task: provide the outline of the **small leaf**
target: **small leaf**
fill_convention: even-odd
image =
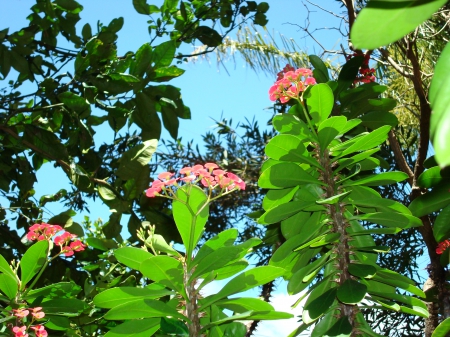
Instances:
[[[357,304],[363,300],[367,292],[367,287],[359,282],[351,279],[347,279],[343,284],[338,287],[337,294],[338,299],[342,302],[346,304],[353,305]]]

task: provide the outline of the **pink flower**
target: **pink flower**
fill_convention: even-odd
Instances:
[[[218,167],[219,166],[214,163],[206,163],[204,166],[211,174],[212,170],[218,168]]]
[[[74,253],[73,249],[69,246],[63,246],[65,247],[61,247],[61,253],[65,253],[63,254],[67,257],[75,255],[74,254]]]
[[[54,238],[54,243],[60,246],[61,246],[69,242],[71,239],[76,237],[76,235],[74,234],[72,234],[66,231],[62,234],[61,235]]]
[[[185,182],[191,182],[196,179],[196,176],[193,174],[187,176],[179,179],[182,181]]]
[[[189,175],[190,175],[190,174],[192,170],[192,168],[190,167],[185,167],[179,170],[180,174]]]
[[[150,198],[152,198],[156,196],[161,190],[160,188],[159,190],[152,188],[150,188],[146,190],[146,196]]]
[[[42,309],[42,307],[34,307],[36,308],[32,308],[32,314],[35,319],[40,319],[44,317],[45,317],[45,313],[41,311]]]
[[[14,316],[18,317],[19,318],[23,318],[29,315],[29,310],[28,310],[24,308],[19,308],[21,309],[13,309]]]
[[[309,77],[305,79],[304,84],[307,85],[312,85],[316,84],[316,82],[315,78],[311,77]]]
[[[44,223],[41,224],[36,224],[32,225],[29,229],[29,231],[26,236],[28,240],[32,241],[36,240],[36,239],[40,241],[44,240],[48,240],[52,238],[56,233],[64,229],[57,225],[51,225]]]
[[[163,180],[161,179],[167,180],[171,178],[174,174],[175,173],[167,172],[163,172],[158,175],[158,179],[159,179]]]
[[[225,175],[226,172],[220,169],[217,169],[213,171],[212,174],[216,176],[221,176]]]
[[[277,81],[270,87],[269,92],[269,96],[270,100],[274,101],[278,100],[282,103],[287,103],[291,98],[297,99],[307,86],[316,84],[316,80],[312,77],[313,73],[312,70],[304,68],[300,68],[296,70],[291,66],[287,65],[282,72],[278,73]]]
[[[227,178],[228,176],[240,190],[245,190],[246,185],[244,181],[236,175],[232,173],[228,172],[227,174]]]
[[[86,246],[79,240],[77,240],[70,243],[70,247],[73,251],[78,252],[82,251],[84,250]]]
[[[36,325],[29,328],[33,329],[36,335],[36,337],[47,337],[48,335],[47,331],[45,330],[44,326],[40,325]]]
[[[19,326],[14,326],[13,329],[14,334],[15,332],[15,337],[28,337],[28,334],[26,332],[26,326],[18,327]]]

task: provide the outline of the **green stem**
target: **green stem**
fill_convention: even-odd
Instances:
[[[308,124],[311,130],[315,135],[317,137],[318,135],[312,123],[308,113],[305,108],[303,99],[296,99],[301,107]]]

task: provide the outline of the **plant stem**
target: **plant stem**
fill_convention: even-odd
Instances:
[[[185,262],[183,265],[184,269],[184,285],[186,292],[187,296],[186,307],[186,316],[192,323],[188,323],[189,337],[199,337],[201,328],[198,313],[198,304],[197,306],[198,298],[198,294],[195,288],[196,279],[195,279],[190,282],[189,280],[192,274],[189,270]]]

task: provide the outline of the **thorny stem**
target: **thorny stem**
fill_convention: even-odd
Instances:
[[[192,323],[188,323],[189,337],[200,337],[200,332],[201,328],[200,323],[198,312],[198,293],[195,287],[196,280],[189,281],[193,271],[189,271],[189,269],[186,263],[184,263],[184,286],[187,296],[186,307],[185,305],[186,316]]]
[[[351,261],[350,256],[349,236],[346,230],[348,224],[343,214],[344,214],[345,210],[341,204],[337,203],[338,204],[328,205],[329,214],[332,220],[333,231],[340,234],[340,237],[338,242],[334,249],[337,255],[338,270],[340,270],[339,278],[337,282],[340,286],[346,281],[351,279],[351,274],[347,271]],[[327,199],[337,194],[337,189],[333,176],[333,172],[328,149],[326,149],[323,154],[318,156],[318,160],[325,171],[322,172],[322,177],[326,186],[325,191]],[[356,336],[357,330],[356,314],[358,313],[358,307],[355,305],[351,305],[340,303],[339,306],[341,317],[346,316],[348,319],[353,329],[351,336]]]

